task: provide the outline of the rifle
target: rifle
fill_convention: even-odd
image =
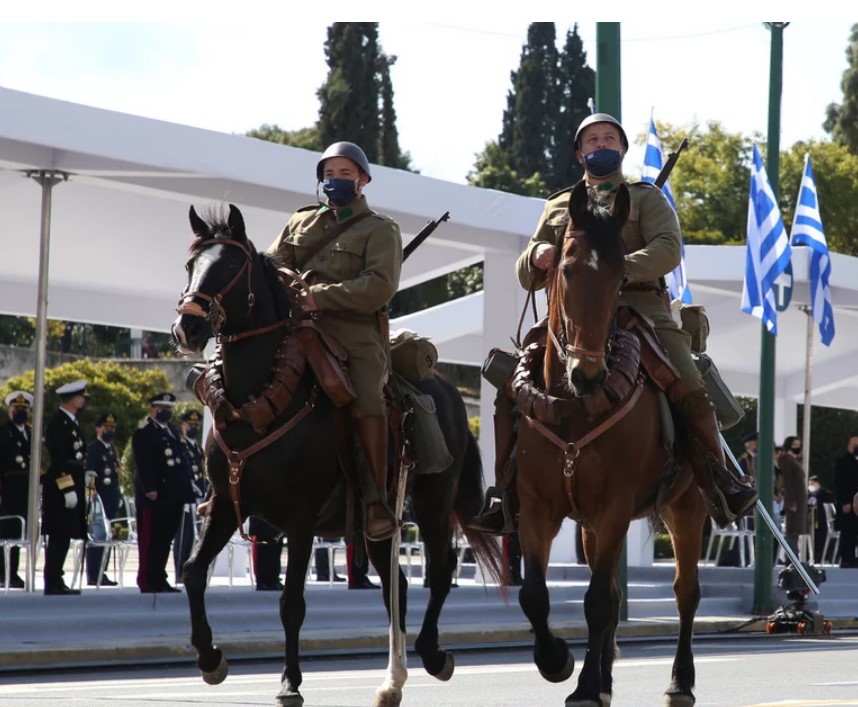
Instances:
[[[441,223],[449,220],[449,210],[436,220],[430,220],[416,236],[403,249],[403,262],[428,238],[437,227]]]
[[[661,189],[667,180],[677,161],[682,151],[688,146],[688,141],[684,137],[678,149],[674,152],[670,153],[666,162],[656,179],[654,185]]]

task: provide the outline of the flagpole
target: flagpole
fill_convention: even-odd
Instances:
[[[803,412],[802,441],[804,474],[809,478],[810,450],[812,383],[813,353],[813,321],[811,307],[808,305],[804,305],[799,308],[807,315],[805,378]]]
[[[775,338],[762,323],[761,328],[760,394],[758,402],[759,440],[758,452],[757,487],[761,503],[771,516],[773,505],[774,391],[776,363]],[[782,89],[783,43],[783,31],[787,23],[764,23],[771,33],[767,162],[766,170],[772,190],[778,196],[780,116]],[[755,523],[755,555],[753,613],[770,614],[773,608],[772,591],[773,536],[758,511]]]

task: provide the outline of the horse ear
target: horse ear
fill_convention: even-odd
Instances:
[[[573,224],[583,224],[588,205],[589,197],[586,183],[582,179],[574,186],[570,195],[569,204],[569,213]]]
[[[228,224],[233,239],[238,240],[246,240],[245,224],[240,210],[234,205],[230,203],[229,207]]]
[[[619,223],[624,224],[627,222],[630,211],[630,196],[628,188],[625,184],[621,184],[614,199],[611,209],[611,214]]]
[[[209,234],[209,227],[197,214],[193,205],[191,205],[189,213],[189,218],[193,234],[194,233],[198,238],[206,238]]]

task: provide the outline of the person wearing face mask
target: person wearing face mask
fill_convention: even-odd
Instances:
[[[71,539],[82,539],[86,537],[85,498],[85,477],[87,446],[79,422],[79,416],[84,409],[88,398],[87,381],[78,380],[59,387],[55,391],[59,398],[59,408],[46,427],[44,438],[50,461],[48,468],[42,479],[42,533],[47,536],[44,565],[44,595],[79,595],[81,590],[71,589],[63,581],[63,568],[70,545]]]
[[[137,584],[142,593],[160,593],[181,591],[168,583],[166,569],[172,543],[180,524],[185,504],[193,502],[191,461],[178,429],[171,422],[176,397],[172,393],[164,392],[150,398],[150,414],[144,424],[135,431],[132,437],[132,449],[136,469],[135,492],[137,515],[139,561]]]
[[[576,158],[584,168],[590,198],[609,208],[620,185],[626,184],[631,198],[630,217],[623,230],[627,281],[622,292],[622,300],[653,321],[655,334],[681,376],[667,392],[670,401],[682,418],[695,480],[703,495],[709,513],[721,527],[746,513],[756,502],[758,495],[750,483],[742,483],[726,465],[714,409],[691,355],[689,334],[678,327],[663,299],[665,275],[678,266],[681,258],[680,227],[675,213],[660,189],[649,183],[626,183],[622,173],[622,163],[629,146],[625,130],[614,117],[605,113],[595,113],[583,119],[575,134],[572,147]],[[548,271],[552,269],[567,226],[570,194],[574,185],[549,196],[530,242],[517,261],[515,272],[524,290],[545,288]],[[514,433],[503,405],[496,404],[495,426],[496,432],[496,486],[489,489],[483,510],[469,524],[471,528],[487,532],[509,532],[511,513],[502,509],[506,503],[502,489],[509,485],[512,469],[509,438]]]
[[[117,421],[116,416],[110,412],[99,415],[95,422],[96,438],[87,448],[87,471],[94,478],[95,492],[105,517],[110,521],[122,515],[119,511],[122,499],[118,468],[118,456],[114,443]],[[97,586],[104,553],[110,553],[109,549],[101,547],[88,547],[86,551],[86,562],[87,582],[88,586]],[[100,519],[97,523],[93,523],[90,529],[92,536],[98,540],[104,540],[104,529]],[[116,586],[117,582],[102,574],[100,586]]]
[[[209,490],[210,485],[205,473],[204,460],[200,440],[203,416],[197,409],[188,409],[181,416],[181,438],[187,452],[191,465],[191,481],[194,498],[194,503],[185,505],[181,521],[173,542],[173,556],[177,581],[181,578],[183,565],[190,556],[196,535],[194,525],[202,520],[196,513],[195,507],[204,502]]]
[[[32,432],[29,420],[33,402],[32,394],[17,389],[6,396],[5,401],[7,407],[8,419],[0,428],[0,516],[22,516],[26,521],[28,514],[30,455]],[[18,574],[20,548],[12,546],[9,557],[9,588],[25,588],[25,582]],[[18,538],[21,534],[20,523],[12,519],[0,521],[0,538]],[[5,586],[7,570],[3,553],[0,551],[0,588]]]
[[[395,221],[371,210],[362,192],[372,179],[369,162],[363,150],[352,142],[336,142],[326,149],[317,164],[316,178],[324,196],[323,203],[299,209],[267,250],[280,265],[303,273],[310,284],[308,307],[318,310],[318,328],[338,339],[347,351],[349,362],[349,376],[357,396],[351,407],[352,418],[363,454],[358,466],[360,486],[366,510],[366,538],[374,542],[391,537],[395,530],[395,519],[386,498],[388,428],[383,390],[390,371],[387,308],[398,287],[402,260],[401,230]]]
[[[849,439],[847,446],[847,453],[836,461],[835,468],[835,487],[836,505],[835,527],[840,533],[841,568],[858,568],[858,558],[856,558],[856,546],[858,542],[858,435]]]
[[[778,461],[783,492],[785,539],[794,552],[799,556],[799,537],[809,534],[808,518],[808,505],[807,488],[808,484],[802,464],[802,447],[801,440],[795,436],[788,436],[783,443],[783,452]]]

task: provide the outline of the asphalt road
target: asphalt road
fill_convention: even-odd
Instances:
[[[823,638],[783,636],[696,641],[697,707],[858,706],[858,635],[836,635]],[[53,707],[58,704],[92,707],[117,707],[212,705],[274,705],[281,666],[278,662],[232,664],[229,678],[221,686],[207,686],[200,680],[192,666],[149,667],[132,671],[124,669],[0,676],[0,706]],[[542,681],[532,664],[528,650],[458,652],[456,673],[449,683],[439,683],[424,673],[413,659],[402,705],[409,707],[563,706],[566,697],[574,688],[580,662],[572,679],[558,686]],[[384,657],[305,660],[303,692],[306,707],[364,707],[371,704],[374,691],[383,679]],[[615,673],[614,707],[656,707],[662,704],[662,693],[668,682],[674,647],[668,643],[636,642],[623,645]],[[583,659],[583,646],[572,646],[577,660]]]

